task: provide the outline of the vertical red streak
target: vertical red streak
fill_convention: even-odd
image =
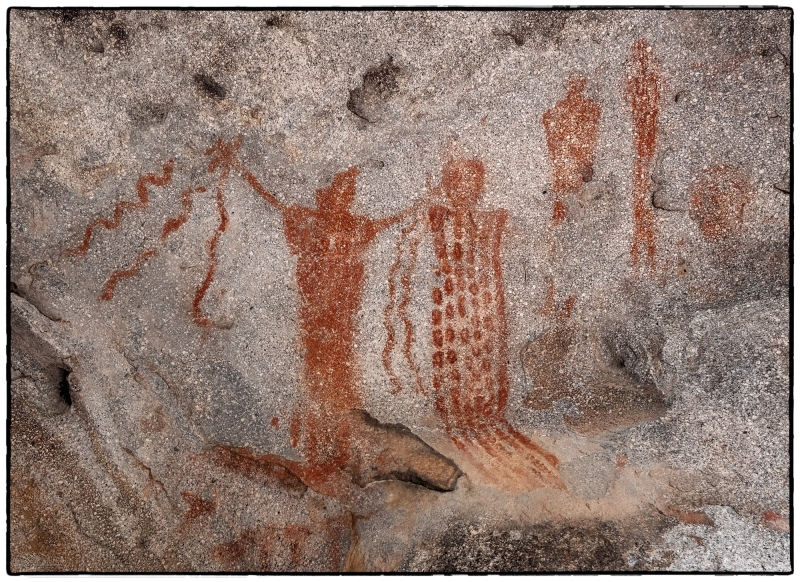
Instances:
[[[88,250],[94,229],[99,226],[109,230],[116,230],[120,225],[125,210],[145,210],[149,204],[149,197],[147,184],[160,187],[171,183],[174,162],[171,158],[162,168],[163,176],[158,176],[151,173],[139,177],[136,187],[139,202],[122,201],[115,206],[112,219],[97,218],[87,226],[82,243],[78,247],[67,249],[65,253],[84,256]]]
[[[405,336],[403,347],[403,353],[407,362],[414,373],[417,392],[424,392],[418,367],[411,353],[414,335],[413,326],[408,313],[408,306],[410,302],[410,275],[416,262],[416,251],[420,238],[413,233],[417,226],[417,221],[401,230],[401,235],[396,244],[396,258],[389,270],[388,277],[389,300],[384,310],[383,317],[384,326],[387,331],[387,340],[382,353],[382,362],[392,384],[392,393],[397,395],[403,388],[392,365],[391,356],[396,344],[395,331],[392,321],[392,314],[396,305],[396,291],[395,280],[401,267],[402,257],[401,250],[405,241],[412,235],[410,245],[410,263],[403,271],[401,276],[402,294],[398,309],[398,314],[404,326]]]
[[[403,347],[403,354],[406,361],[414,374],[416,390],[419,393],[425,393],[419,368],[414,359],[411,351],[414,340],[414,330],[408,310],[411,297],[411,274],[416,265],[417,257],[417,251],[420,240],[419,237],[413,237],[409,245],[409,253],[410,257],[408,266],[401,278],[402,289],[403,291],[401,300],[398,308],[398,312],[403,323],[405,333]]]
[[[568,319],[571,315],[577,296],[573,294],[566,300],[564,305],[559,315],[561,318]]]
[[[507,322],[505,312],[505,292],[504,292],[502,267],[500,262],[501,238],[507,219],[507,212],[503,210],[496,213],[497,221],[494,227],[494,234],[491,244],[492,269],[495,283],[496,316],[498,332],[496,342],[497,356],[497,372],[499,387],[497,398],[497,407],[494,413],[499,417],[504,418],[508,396],[509,384],[507,364]]]
[[[167,220],[163,226],[160,240],[162,242],[171,234],[179,229],[187,220],[192,208],[192,195],[195,193],[201,193],[207,190],[203,187],[199,187],[195,189],[188,189],[181,193],[181,198],[184,211],[176,217]]]
[[[553,213],[551,221],[552,226],[556,226],[562,223],[566,218],[566,208],[562,199],[557,199],[554,203]]]
[[[100,297],[101,300],[110,301],[114,296],[115,288],[119,280],[133,277],[138,273],[141,268],[143,263],[147,260],[158,255],[158,251],[154,249],[148,249],[139,254],[135,259],[133,264],[129,269],[114,271],[105,284],[103,292]]]
[[[646,253],[652,274],[655,270],[656,236],[655,214],[649,197],[652,166],[657,143],[660,90],[661,81],[657,62],[652,53],[652,48],[645,39],[639,39],[632,44],[631,53],[633,70],[625,86],[625,92],[630,102],[633,124],[633,141],[635,153],[633,181],[633,217],[634,227],[631,256],[634,267],[638,265],[641,254]]]
[[[396,244],[396,258],[389,270],[388,277],[388,286],[389,300],[384,310],[383,317],[384,326],[387,332],[387,340],[382,353],[382,362],[392,385],[392,394],[396,394],[400,392],[403,387],[394,371],[391,361],[391,355],[395,345],[395,330],[392,324],[392,314],[394,310],[396,297],[395,282],[396,274],[400,267],[401,259],[400,249],[402,248],[402,243],[406,235],[406,229],[403,229],[401,235]]]
[[[301,434],[301,428],[300,419],[297,415],[293,415],[290,421],[290,443],[293,448],[297,448],[300,440]]]
[[[555,283],[552,278],[549,283],[546,297],[544,305],[540,310],[540,315],[547,316],[551,315],[554,307],[555,297]]]
[[[228,216],[225,208],[223,194],[223,188],[229,174],[230,166],[225,166],[221,172],[219,177],[216,198],[216,205],[220,220],[219,224],[215,232],[207,243],[207,250],[209,257],[209,268],[203,281],[196,291],[192,306],[192,313],[193,321],[199,326],[204,327],[208,327],[212,324],[210,320],[204,313],[201,307],[201,303],[214,279],[214,275],[218,264],[218,259],[216,255],[216,251],[217,245],[222,233],[227,229],[228,223]]]

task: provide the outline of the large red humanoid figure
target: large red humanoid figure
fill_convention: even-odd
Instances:
[[[432,370],[430,386],[435,407],[451,440],[488,475],[531,485],[562,487],[557,468],[558,459],[515,429],[506,419],[509,390],[508,355],[504,279],[500,257],[502,237],[507,218],[506,210],[479,211],[477,205],[484,186],[484,166],[479,160],[453,160],[444,165],[441,185],[435,189],[444,197],[443,203],[431,206],[427,211],[426,226],[432,236],[437,265],[435,272],[439,282],[430,292],[431,312],[430,362]],[[414,260],[420,232],[410,238],[411,264]],[[398,303],[399,318],[406,319],[402,309],[408,298],[404,296]],[[390,358],[383,359],[392,378],[396,378]],[[410,278],[407,272],[400,277],[403,282]],[[404,294],[409,294],[408,285],[404,282]]]

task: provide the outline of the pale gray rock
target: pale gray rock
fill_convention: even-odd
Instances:
[[[787,572],[790,568],[789,441],[790,138],[791,10],[386,11],[10,10],[10,568],[12,572],[452,571],[456,572],[705,571]]]

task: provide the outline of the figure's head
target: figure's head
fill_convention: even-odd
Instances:
[[[442,187],[445,194],[455,207],[470,207],[476,205],[484,186],[484,176],[485,172],[483,163],[478,160],[468,160],[461,159],[448,161],[444,166],[442,173]]]
[[[579,75],[570,77],[566,86],[568,95],[575,95],[579,94],[583,92],[586,86],[586,78]]]
[[[356,177],[359,172],[358,167],[351,167],[346,171],[337,173],[329,186],[317,190],[316,195],[317,209],[326,212],[346,211],[349,207],[355,195],[356,181]]]

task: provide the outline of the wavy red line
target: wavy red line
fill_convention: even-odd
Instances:
[[[100,297],[101,300],[109,301],[113,298],[116,285],[122,279],[134,277],[138,273],[141,268],[143,263],[148,259],[158,255],[158,251],[154,249],[148,249],[139,254],[134,261],[133,265],[129,269],[114,271],[105,284],[104,290]]]
[[[403,348],[403,354],[409,366],[414,373],[415,383],[416,389],[418,393],[424,393],[423,385],[419,368],[414,359],[411,350],[414,339],[414,331],[412,322],[408,312],[411,296],[411,274],[416,267],[418,247],[420,241],[418,235],[411,239],[409,246],[409,263],[407,268],[401,278],[401,283],[403,291],[402,298],[398,307],[398,312],[403,323],[405,332]]]
[[[176,217],[167,220],[163,226],[162,233],[160,239],[161,243],[171,234],[179,229],[188,219],[189,214],[192,209],[192,194],[206,192],[205,187],[197,187],[199,188],[186,190],[181,194],[182,204],[184,209],[182,213]]]
[[[147,188],[147,184],[155,186],[165,186],[171,182],[174,164],[174,160],[170,159],[162,168],[163,176],[158,176],[152,173],[139,177],[136,187],[139,202],[123,201],[115,206],[112,219],[98,218],[93,221],[87,226],[82,243],[78,247],[67,249],[66,253],[84,256],[89,248],[93,232],[96,227],[101,226],[109,230],[114,230],[119,227],[124,211],[128,209],[135,210],[145,210],[149,204],[149,196]]]
[[[216,201],[217,210],[220,218],[219,226],[207,243],[207,247],[209,258],[209,267],[205,277],[201,285],[197,288],[193,302],[192,309],[192,313],[193,321],[198,325],[204,327],[209,327],[211,323],[210,319],[206,316],[202,310],[201,304],[209,288],[213,281],[218,261],[216,254],[216,248],[222,233],[227,229],[228,221],[228,215],[224,204],[223,191],[224,184],[229,174],[230,169],[227,165],[221,172],[218,182]]]
[[[396,274],[400,267],[402,255],[402,244],[408,232],[409,226],[402,230],[401,235],[396,244],[396,258],[389,270],[388,277],[388,286],[389,300],[383,312],[383,320],[384,326],[387,332],[387,339],[382,352],[382,362],[392,385],[392,393],[395,394],[399,393],[403,387],[398,378],[391,363],[391,354],[395,345],[395,330],[391,320],[396,298],[395,281]]]

